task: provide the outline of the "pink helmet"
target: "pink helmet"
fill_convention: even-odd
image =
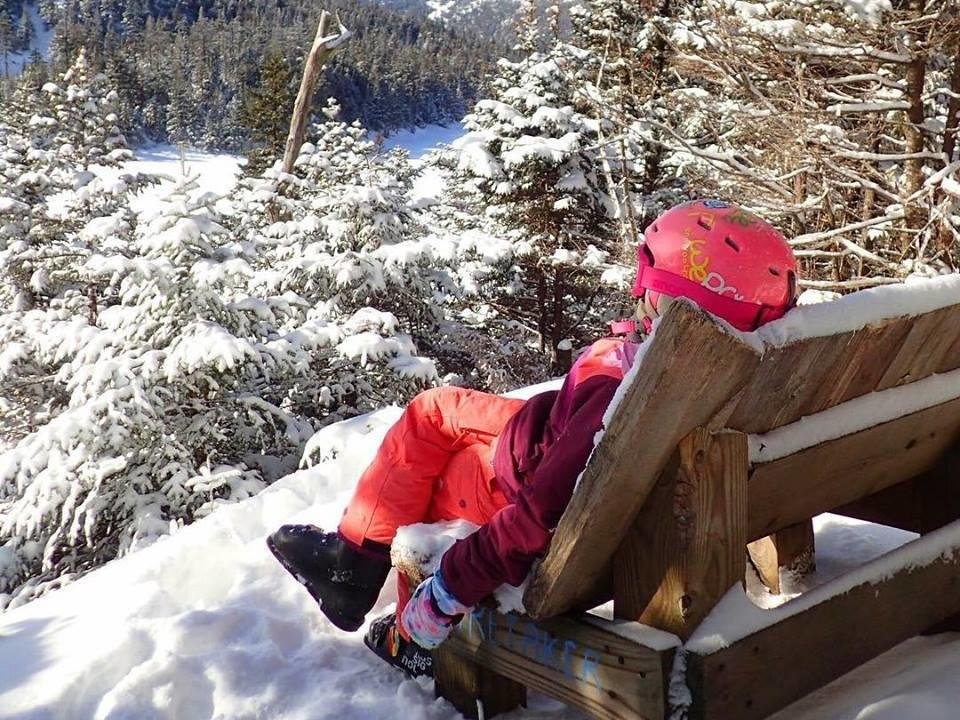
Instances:
[[[769,223],[734,204],[716,200],[700,200],[679,205],[660,216],[645,230],[645,242],[638,248],[638,272],[633,291],[635,298],[650,292],[649,299],[655,308],[660,294],[687,298],[741,330],[750,331],[785,314],[796,302],[797,274],[796,261],[784,236]]]

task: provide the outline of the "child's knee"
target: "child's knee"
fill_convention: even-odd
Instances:
[[[418,415],[431,414],[443,414],[451,411],[459,405],[462,400],[465,389],[453,386],[445,386],[422,391],[415,396],[408,407],[408,411]]]

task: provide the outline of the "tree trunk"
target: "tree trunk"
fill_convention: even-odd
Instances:
[[[669,49],[665,29],[659,26],[657,34],[653,42],[654,58],[654,68],[651,95],[658,95],[662,94],[664,73],[667,66],[667,60]],[[642,186],[642,190],[645,195],[650,195],[659,184],[659,175],[664,154],[664,146],[661,142],[648,149],[648,153],[645,159],[644,176]],[[659,15],[663,18],[671,17],[671,0],[664,0],[659,9]],[[659,130],[654,130],[655,134],[660,135]]]
[[[959,42],[953,64],[950,87],[951,95],[948,104],[948,109],[942,151],[945,156],[945,161],[948,165],[952,162],[956,145],[957,135],[960,124],[960,79],[960,44]]]
[[[284,173],[290,173],[304,141],[313,98],[321,73],[326,63],[338,47],[349,37],[350,33],[341,26],[340,34],[332,38],[328,36],[332,26],[332,19],[328,12],[324,10],[321,15],[316,36],[306,62],[300,88],[295,103],[285,150],[282,167]]]
[[[564,299],[566,286],[565,273],[562,268],[558,268],[554,278],[551,325],[550,332],[552,360],[555,368],[560,367],[558,346],[563,339]]]
[[[950,88],[952,94],[949,100],[942,149],[945,164],[949,165],[953,162],[960,119],[960,43],[958,43],[952,70]],[[937,235],[938,245],[945,250],[953,244],[953,232],[948,226],[949,219],[942,218],[937,229]],[[952,255],[948,252],[946,257],[949,264]],[[942,197],[942,192],[938,194]]]
[[[907,45],[912,57],[906,71],[907,99],[910,107],[907,112],[907,121],[904,126],[905,149],[908,154],[923,152],[924,147],[924,133],[922,127],[924,119],[923,94],[927,57],[922,30],[912,27],[907,32]],[[923,159],[913,158],[906,161],[902,194],[905,200],[920,190],[923,180]],[[905,203],[906,226],[908,230],[917,230],[923,227],[925,220],[923,209],[917,202]],[[927,0],[909,0],[908,9],[910,16],[917,19],[923,16]],[[912,237],[908,232],[901,243],[905,251],[910,245]]]

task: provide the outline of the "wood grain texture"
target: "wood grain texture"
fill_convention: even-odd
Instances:
[[[834,513],[924,534],[943,526],[960,518],[960,446],[953,446],[936,464],[931,470],[913,479],[834,509]]]
[[[934,467],[947,450],[955,445],[960,435],[960,398],[820,445],[778,460],[755,466],[749,480],[749,523],[748,540],[752,541],[825,512],[918,476]]]
[[[744,581],[747,514],[748,445],[745,434],[725,431],[713,433],[699,427],[679,443],[675,469],[669,467],[657,484],[614,557],[614,607],[616,617],[640,622],[673,633],[685,640],[733,585]]]
[[[960,546],[947,558],[942,556],[928,565],[899,571],[876,583],[864,583],[754,634],[720,651],[703,656],[690,653],[687,658],[687,680],[694,697],[690,720],[759,720],[922,631],[960,612]]]
[[[605,720],[663,720],[665,709],[665,686],[674,651],[655,651],[603,628],[604,621],[594,618],[589,622],[571,617],[558,617],[538,624],[524,616],[504,615],[489,609],[483,609],[463,622],[443,646],[445,650],[556,699],[583,710],[594,718]]]
[[[761,580],[771,593],[777,594],[781,593],[780,570],[799,576],[807,575],[815,570],[815,537],[812,519],[782,529],[773,534],[749,543],[747,547],[749,557]]]
[[[484,720],[526,705],[526,687],[522,684],[498,674],[451,649],[445,644],[433,651],[435,674],[435,696],[447,699],[463,715],[471,720]]]
[[[589,463],[555,533],[548,552],[525,593],[524,603],[532,618],[546,618],[563,613],[595,593],[609,567],[609,561],[681,439],[692,430],[707,423],[748,381],[760,360],[755,350],[722,330],[710,316],[683,300],[670,306],[648,348],[639,374],[626,392]]]
[[[768,535],[747,544],[747,552],[750,563],[757,573],[761,581],[772,594],[779,594],[781,589],[779,573],[779,560],[776,546],[773,535]]]
[[[947,355],[960,333],[960,307],[950,306],[913,319],[909,332],[893,357],[884,375],[876,386],[876,390],[882,390],[916,381],[939,371],[945,361],[957,363],[953,367],[960,365],[960,359],[955,356],[948,359]]]
[[[750,433],[763,433],[872,391],[886,389],[960,367],[960,306],[951,306],[916,317],[893,318],[858,330],[826,337],[810,338],[766,351],[755,376],[736,407],[728,413],[726,427]]]

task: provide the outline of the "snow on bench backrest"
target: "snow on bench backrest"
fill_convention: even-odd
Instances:
[[[749,433],[763,433],[869,393],[885,390],[960,368],[960,276],[954,275],[902,285],[881,287],[856,293],[832,302],[800,308],[754,334],[764,343],[763,357],[754,379],[723,425]]]
[[[829,303],[799,308],[756,333],[742,334],[722,329],[712,318],[686,302],[674,303],[662,319],[608,411],[605,430],[554,535],[549,552],[533,577],[523,598],[528,613],[537,618],[550,617],[603,596],[609,584],[612,557],[681,439],[698,426],[735,429],[757,437],[852,400],[960,368],[960,275],[865,291]],[[948,390],[929,397],[932,405],[960,395],[960,370],[956,378],[947,377]],[[837,422],[837,435],[854,431]]]

